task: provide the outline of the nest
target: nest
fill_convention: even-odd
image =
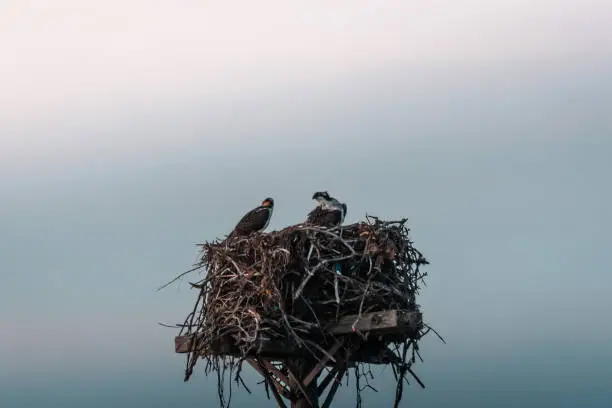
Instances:
[[[198,358],[203,357],[207,363],[206,372],[237,368],[235,380],[244,385],[240,376],[240,366],[249,353],[256,352],[262,340],[278,339],[289,342],[319,358],[324,351],[320,346],[331,336],[324,330],[329,322],[337,321],[345,316],[395,309],[419,311],[416,297],[426,274],[420,270],[420,266],[428,263],[424,256],[413,246],[405,220],[385,221],[370,216],[363,222],[341,227],[326,228],[303,224],[268,233],[260,233],[202,244],[202,255],[194,270],[204,268],[207,272],[205,278],[191,285],[200,291],[193,309],[181,326],[181,335],[197,335],[199,346],[188,355],[185,380],[189,379]],[[401,360],[394,368],[398,382],[399,403],[404,374],[411,371],[410,366],[418,353],[417,341],[431,328],[426,325],[419,333],[394,334],[377,339],[395,351]],[[215,352],[218,343],[230,338],[238,353],[231,357]],[[368,336],[357,331],[350,336],[363,340]],[[359,367],[357,363],[355,370],[359,382]],[[224,405],[220,388],[221,405]],[[411,357],[406,352],[411,348]]]

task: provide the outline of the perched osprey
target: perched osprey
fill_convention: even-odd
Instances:
[[[273,213],[274,201],[272,198],[268,197],[263,201],[261,205],[246,213],[238,223],[228,237],[249,235],[254,232],[259,232],[264,230],[268,225]]]
[[[311,197],[319,203],[317,207],[309,213],[306,222],[312,224],[331,227],[332,226],[341,225],[344,221],[345,216],[347,211],[347,207],[345,203],[341,203],[336,199],[330,196],[327,191],[313,193],[315,194]]]

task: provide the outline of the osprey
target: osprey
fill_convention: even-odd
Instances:
[[[319,203],[317,207],[309,213],[306,222],[312,224],[329,227],[334,226],[341,225],[344,221],[345,216],[347,211],[347,207],[345,203],[341,203],[336,199],[330,196],[327,191],[313,193],[315,194],[311,197]]]
[[[269,197],[262,201],[261,205],[246,213],[238,223],[228,237],[249,235],[254,232],[258,232],[262,231],[267,227],[272,216],[274,205],[274,200]]]

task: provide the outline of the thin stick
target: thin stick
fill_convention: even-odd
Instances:
[[[161,290],[180,279],[184,276],[190,273],[202,268],[202,265],[198,265],[191,269],[180,274],[173,279],[167,283],[158,288],[156,291],[160,291]]]

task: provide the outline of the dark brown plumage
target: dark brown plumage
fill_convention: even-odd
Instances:
[[[308,214],[307,218],[306,223],[316,225],[327,227],[337,226],[342,220],[342,214],[340,210],[336,209],[331,209],[325,208],[321,206],[317,206]]]
[[[268,197],[263,201],[261,205],[245,214],[237,224],[234,229],[230,234],[229,237],[249,235],[254,232],[259,232],[265,229],[268,225],[273,213],[274,201],[272,198]]]
[[[336,199],[330,196],[327,191],[318,191],[320,192],[315,192],[312,198],[318,202],[318,204],[307,216],[306,223],[316,225],[327,227],[331,227],[339,225],[343,223],[347,211],[347,207],[345,203],[341,203]]]

